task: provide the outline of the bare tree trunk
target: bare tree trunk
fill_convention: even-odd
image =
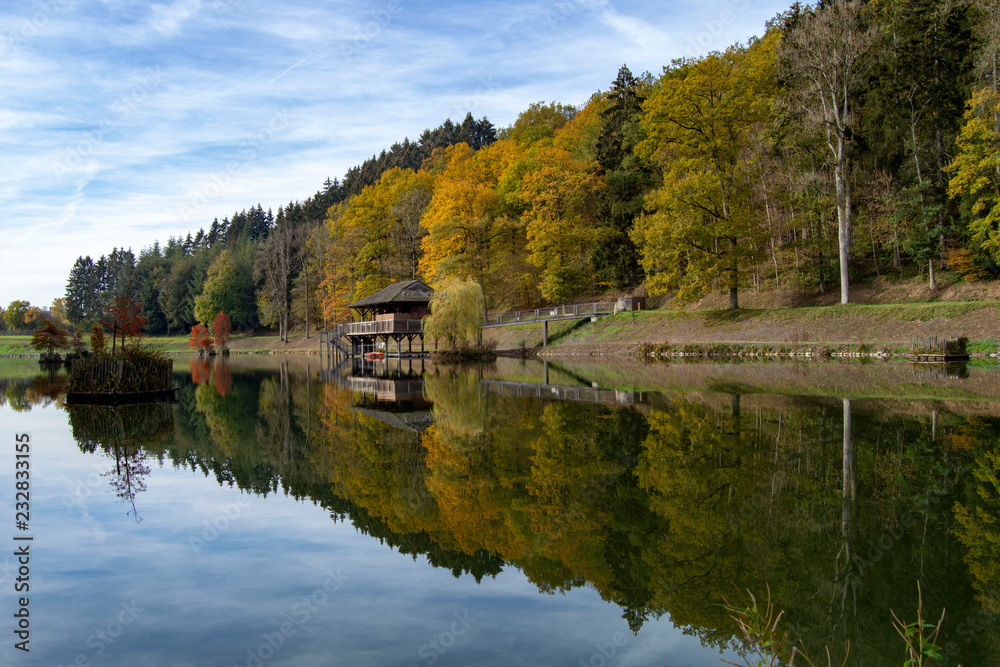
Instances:
[[[922,186],[923,184],[921,166],[918,153],[916,128],[917,124],[917,116],[911,98],[910,102],[911,114],[911,137],[915,164],[918,181],[918,185]]]
[[[847,180],[845,172],[847,162],[842,139],[838,143],[838,158],[835,171],[837,206],[841,297],[841,304],[849,304],[849,270],[850,224],[849,192],[846,186]]]
[[[731,236],[729,240],[731,256],[729,272],[730,277],[729,284],[730,291],[729,298],[729,309],[734,310],[739,309],[738,296],[737,239]]]
[[[896,271],[901,271],[901,259],[899,247],[898,220],[894,220],[893,227],[893,232],[894,236],[893,243],[893,266]]]

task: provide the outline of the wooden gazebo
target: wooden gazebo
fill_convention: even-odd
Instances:
[[[411,280],[393,284],[373,294],[347,305],[358,313],[360,321],[342,325],[338,332],[340,337],[347,340],[352,355],[360,355],[375,351],[377,342],[381,341],[389,351],[389,341],[396,342],[396,354],[403,355],[402,342],[406,341],[408,345],[405,354],[413,354],[413,341],[418,338],[422,346],[419,352],[423,353],[423,320],[430,312],[429,305],[432,289],[420,280]]]

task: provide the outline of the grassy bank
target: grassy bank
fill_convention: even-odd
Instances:
[[[911,339],[935,336],[964,336],[970,340],[972,352],[994,351],[1000,331],[1000,301],[966,301],[921,303],[789,307],[764,309],[667,311],[657,310],[620,314],[599,319],[558,322],[549,325],[549,352],[557,354],[586,354],[590,353],[627,354],[637,353],[643,344],[680,345],[698,343],[811,347],[818,344],[842,347],[862,345],[892,351],[909,350]],[[542,345],[542,324],[531,324],[487,330],[487,338],[495,340],[499,350],[523,347],[536,348]]]

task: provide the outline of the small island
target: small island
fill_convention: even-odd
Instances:
[[[176,390],[172,385],[172,361],[162,352],[142,345],[144,318],[141,314],[142,305],[126,296],[118,296],[109,312],[109,320],[105,323],[112,330],[112,343],[110,353],[107,349],[103,327],[97,324],[91,329],[90,354],[72,364],[70,368],[66,400],[68,404],[94,404],[115,405],[169,400],[174,400]]]

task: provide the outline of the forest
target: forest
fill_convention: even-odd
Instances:
[[[314,331],[351,318],[346,305],[397,281],[419,277],[433,286],[449,278],[473,279],[482,287],[488,310],[530,307],[614,291],[646,290],[680,307],[712,293],[728,294],[730,308],[738,308],[741,290],[783,289],[812,294],[839,293],[841,303],[851,302],[851,287],[881,277],[925,280],[933,290],[945,270],[971,283],[1000,277],[1000,3],[996,0],[843,0],[812,5],[795,4],[769,22],[762,37],[702,56],[673,61],[657,76],[621,68],[609,86],[579,108],[554,102],[530,104],[511,126],[497,130],[487,118],[451,122],[393,145],[306,198],[266,212],[259,204],[139,251],[115,248],[101,258],[80,257],[71,269],[59,314],[76,327],[99,322],[114,297],[124,293],[142,304],[149,333],[181,333],[226,311],[235,329],[274,327],[285,340],[290,330]]]

